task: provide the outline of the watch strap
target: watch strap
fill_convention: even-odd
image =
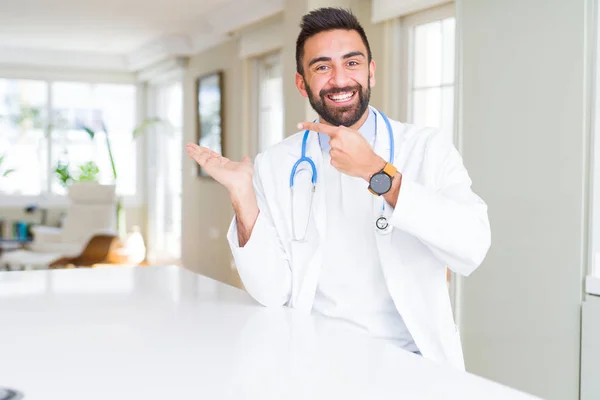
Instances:
[[[394,177],[397,171],[396,167],[392,164],[388,162],[384,167],[382,171],[392,178]]]

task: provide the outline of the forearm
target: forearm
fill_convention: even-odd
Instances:
[[[452,269],[463,274],[467,275],[480,264],[489,247],[490,239],[490,233],[486,206],[478,197],[471,192],[468,184],[457,191],[448,190],[447,195],[426,188],[409,180],[403,183],[403,174],[398,170],[392,180],[392,188],[382,196],[393,210],[392,221],[393,226],[417,237],[433,251],[436,256],[449,264]],[[364,177],[367,181],[373,173],[381,169],[380,165],[385,164],[385,159],[374,159],[370,171],[365,172]]]
[[[249,186],[234,192],[230,193],[231,201],[236,215],[239,247],[243,247],[249,240],[259,214],[259,210],[254,190],[251,184]]]
[[[228,231],[227,237],[234,259],[236,268],[247,292],[260,303],[266,306],[280,306],[289,302],[291,291],[291,271],[287,256],[279,239],[276,230],[271,221],[268,210],[262,208],[252,230],[252,236],[242,248],[239,242],[238,223],[237,218],[233,218]]]
[[[467,275],[475,269],[483,260],[490,245],[490,229],[487,214],[487,207],[483,201],[465,187],[441,193],[433,189],[409,180],[404,180],[400,194],[397,198],[391,221],[393,226],[418,238],[431,249],[434,254],[456,272]]]
[[[227,239],[231,248],[237,270],[245,288],[252,297],[265,306],[280,306],[289,302],[291,291],[291,271],[288,261],[288,257],[277,232],[257,169],[253,178],[254,186],[237,185],[246,189],[235,192],[230,190],[231,199],[236,213],[227,233]]]

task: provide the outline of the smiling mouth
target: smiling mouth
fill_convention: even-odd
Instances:
[[[352,91],[348,92],[343,92],[332,94],[326,96],[329,100],[335,103],[345,103],[351,100],[356,95],[357,91]]]

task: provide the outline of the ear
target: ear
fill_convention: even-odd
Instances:
[[[302,75],[297,72],[296,71],[295,82],[296,86],[302,96],[306,98],[308,97],[308,94],[306,90],[304,78],[303,79]]]
[[[375,75],[376,65],[374,60],[371,60],[370,65],[369,72],[370,82],[370,86],[371,88],[375,86],[376,81],[375,79]]]

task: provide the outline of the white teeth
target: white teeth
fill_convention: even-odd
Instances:
[[[334,95],[327,96],[332,100],[335,101],[345,101],[349,99],[353,96],[354,92],[349,92],[351,93],[341,93]]]

